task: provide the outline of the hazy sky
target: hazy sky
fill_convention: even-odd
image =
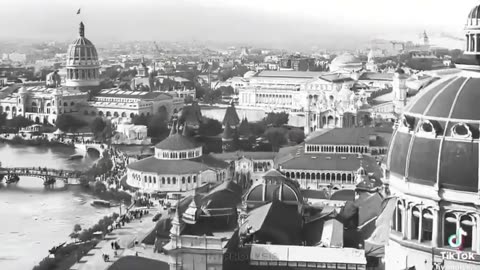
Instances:
[[[86,26],[86,36],[95,43],[110,41],[139,40],[203,40],[241,42],[282,43],[351,42],[360,38],[373,38],[387,34],[400,36],[411,35],[413,39],[425,29],[430,32],[444,32],[460,34],[470,9],[480,2],[476,0],[309,0],[112,0],[15,0],[3,5],[0,11],[1,38],[28,38],[50,40],[72,40],[78,35],[78,23],[82,19]],[[81,15],[75,15],[78,8],[82,9]]]

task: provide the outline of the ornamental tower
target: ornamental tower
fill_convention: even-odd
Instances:
[[[397,198],[395,210],[391,214],[392,220],[386,220],[384,224],[391,226],[388,243],[385,247],[385,269],[399,270],[408,268],[427,269],[442,266],[446,269],[480,269],[480,132],[480,106],[478,106],[480,83],[480,5],[476,5],[469,13],[465,30],[467,45],[463,56],[456,61],[457,70],[453,70],[426,87],[404,109],[397,127],[392,136],[387,157],[385,172],[385,181],[393,197]],[[460,231],[466,232],[461,238],[461,247],[452,246],[449,240]]]
[[[73,87],[98,86],[100,85],[99,72],[99,65],[97,52],[95,46],[85,36],[85,27],[82,21],[79,28],[79,36],[69,47],[67,54],[67,58],[66,67],[67,69],[66,86]]]

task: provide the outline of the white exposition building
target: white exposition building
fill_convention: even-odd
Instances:
[[[367,101],[368,93],[361,91],[356,92],[352,90],[359,79],[365,80],[371,83],[377,82],[381,85],[393,85],[393,93],[392,98],[387,104],[383,104],[382,110],[388,113],[401,112],[406,102],[407,89],[406,84],[407,77],[403,70],[399,69],[396,73],[385,76],[374,76],[370,73],[361,73],[358,69],[362,64],[352,56],[347,54],[340,56],[333,61],[336,73],[285,71],[263,71],[254,75],[250,74],[242,86],[238,87],[239,97],[239,106],[246,108],[261,109],[268,111],[285,111],[305,116],[305,134],[325,128],[332,128],[336,127],[343,128],[358,126],[372,110]]]
[[[393,218],[390,240],[385,252],[386,269],[397,270],[413,267],[417,269],[432,269],[432,265],[445,266],[437,269],[480,269],[480,183],[479,148],[480,108],[477,103],[480,98],[480,44],[480,6],[476,6],[469,14],[465,30],[467,38],[466,52],[456,63],[460,70],[437,81],[426,88],[406,107],[399,126],[393,134],[388,156],[386,180],[393,195],[398,197],[397,205]],[[459,247],[452,246],[448,239],[463,231]]]
[[[80,22],[79,37],[69,46],[66,56],[66,76],[65,85],[61,85],[61,78],[58,71],[47,74],[46,85],[35,83],[27,83],[22,86],[14,85],[0,91],[0,113],[5,112],[8,119],[18,116],[23,116],[37,123],[47,123],[54,124],[59,115],[67,113],[113,118],[122,117],[130,119],[138,115],[152,115],[158,112],[165,112],[169,115],[176,113],[184,107],[184,99],[164,92],[154,92],[124,91],[120,89],[104,89],[90,99],[87,90],[99,90],[100,84],[98,55],[95,47],[92,42],[85,37],[85,25]]]

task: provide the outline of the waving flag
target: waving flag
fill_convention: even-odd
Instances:
[[[77,14],[76,12],[77,15],[80,14],[81,10],[82,9],[78,9]]]
[[[393,217],[393,214],[396,206],[397,198],[395,197],[389,197],[384,199],[383,203],[383,209],[377,218],[375,225],[376,225],[376,228],[372,234],[369,239],[365,240],[372,244],[383,245],[387,245],[388,241],[390,229],[390,223]]]

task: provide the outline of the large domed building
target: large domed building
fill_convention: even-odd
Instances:
[[[66,86],[74,87],[95,86],[100,86],[99,73],[99,68],[98,55],[95,47],[92,42],[85,37],[85,27],[82,21],[79,28],[79,36],[69,47],[67,53],[67,60],[66,65],[67,71],[66,82]]]
[[[219,183],[229,178],[229,164],[221,160],[215,158],[209,154],[204,154],[202,146],[189,137],[184,126],[182,131],[174,122],[170,135],[155,146],[155,151],[154,156],[146,158],[130,164],[127,167],[127,183],[132,186],[148,192],[178,192],[192,190],[206,183]]]
[[[334,58],[330,65],[330,72],[356,72],[360,71],[363,67],[362,63],[357,57],[352,54],[347,52]]]
[[[469,14],[466,28],[467,44],[465,54],[457,63],[458,71],[440,79],[423,90],[405,109],[399,125],[392,138],[387,161],[386,181],[392,194],[398,198],[397,204],[393,218],[390,240],[385,253],[386,269],[404,269],[415,266],[416,269],[432,269],[432,265],[443,265],[447,269],[480,269],[480,186],[479,177],[480,107],[477,103],[480,99],[480,56],[480,44],[479,5]],[[455,235],[462,232],[461,241]]]

